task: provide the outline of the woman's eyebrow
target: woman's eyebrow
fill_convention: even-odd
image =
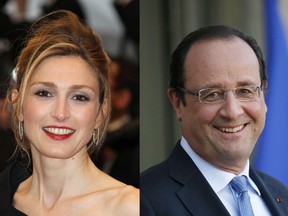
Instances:
[[[56,87],[56,85],[52,82],[44,82],[40,81],[42,82],[35,82],[31,83],[30,87],[37,85],[43,85],[49,87]]]
[[[93,90],[94,91],[95,91],[94,88],[90,87],[92,86],[84,85],[71,85],[73,86],[69,87],[69,89],[74,90],[84,89],[84,88]]]
[[[95,91],[94,88],[90,87],[92,86],[85,85],[79,84],[81,85],[76,84],[78,85],[73,85],[69,87],[69,90],[77,90],[87,88],[85,89],[90,89],[94,91]],[[35,82],[33,83],[29,86],[42,85],[49,87],[57,88],[57,86],[52,82]]]

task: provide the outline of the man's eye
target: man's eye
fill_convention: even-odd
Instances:
[[[239,88],[236,93],[238,96],[250,96],[254,94],[255,94],[256,91],[252,91],[254,90],[250,88]]]
[[[45,90],[40,90],[38,91],[34,94],[40,97],[50,97],[53,95],[51,93]]]
[[[89,101],[89,98],[87,96],[81,95],[76,95],[71,99],[82,102],[87,101]]]
[[[204,97],[207,99],[213,99],[218,98],[223,95],[223,91],[219,90],[210,90],[212,91],[208,91],[203,94],[203,98]]]
[[[213,93],[209,93],[206,97],[210,98],[214,98],[219,96],[221,93],[219,92],[211,92]]]

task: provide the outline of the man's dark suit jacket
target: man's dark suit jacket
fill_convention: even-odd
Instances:
[[[213,216],[226,216],[230,215],[222,203],[205,178],[188,155],[178,143],[167,160],[143,172],[140,177],[141,199],[140,211],[143,216]],[[273,216],[288,216],[288,188],[275,179],[250,167],[250,176],[258,187],[265,202]]]

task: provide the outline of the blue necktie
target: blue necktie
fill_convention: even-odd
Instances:
[[[241,216],[254,216],[253,210],[251,204],[250,199],[247,188],[247,178],[244,176],[237,176],[239,177],[234,177],[230,183],[230,184],[232,188],[235,192],[233,195],[236,199],[237,200],[239,212]]]

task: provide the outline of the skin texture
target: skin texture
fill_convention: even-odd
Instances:
[[[33,175],[21,183],[14,196],[14,207],[29,215],[139,215],[139,190],[115,180],[98,169],[91,160],[87,152],[87,145],[92,137],[93,130],[98,127],[102,120],[99,109],[99,88],[96,75],[87,63],[79,57],[73,56],[57,56],[47,58],[36,68],[28,84],[24,99],[22,115],[18,118],[24,122],[24,133],[30,142],[33,162]],[[56,134],[54,128],[65,127],[71,134],[63,136]],[[45,131],[49,127],[49,133]]]
[[[260,97],[253,101],[245,102],[241,102],[236,99],[232,91],[228,92],[226,100],[222,103],[214,104],[207,104],[199,103],[197,97],[185,93],[186,107],[176,96],[175,91],[168,89],[168,95],[175,110],[177,119],[181,122],[182,134],[194,151],[205,160],[222,169],[236,174],[242,171],[264,126],[267,109],[263,92],[261,92]],[[219,87],[227,89],[233,89],[240,86],[247,85],[255,85],[260,86],[260,82],[259,65],[256,56],[251,48],[242,40],[238,38],[226,40],[215,39],[199,41],[192,45],[186,57],[184,64],[184,71],[185,83],[184,87],[194,92],[207,87]],[[220,131],[224,128],[234,129],[236,131],[232,133]]]
[[[43,156],[55,158],[69,158],[73,156],[82,149],[85,151],[86,145],[92,137],[93,129],[97,128],[96,119],[101,122],[101,115],[97,116],[99,107],[98,96],[99,92],[98,87],[98,81],[87,64],[81,59],[77,57],[51,57],[38,66],[33,75],[28,85],[23,106],[23,117],[25,133],[31,143],[33,151],[39,153]],[[74,132],[68,139],[60,141],[51,139],[42,128],[48,128],[53,126],[70,128]]]

